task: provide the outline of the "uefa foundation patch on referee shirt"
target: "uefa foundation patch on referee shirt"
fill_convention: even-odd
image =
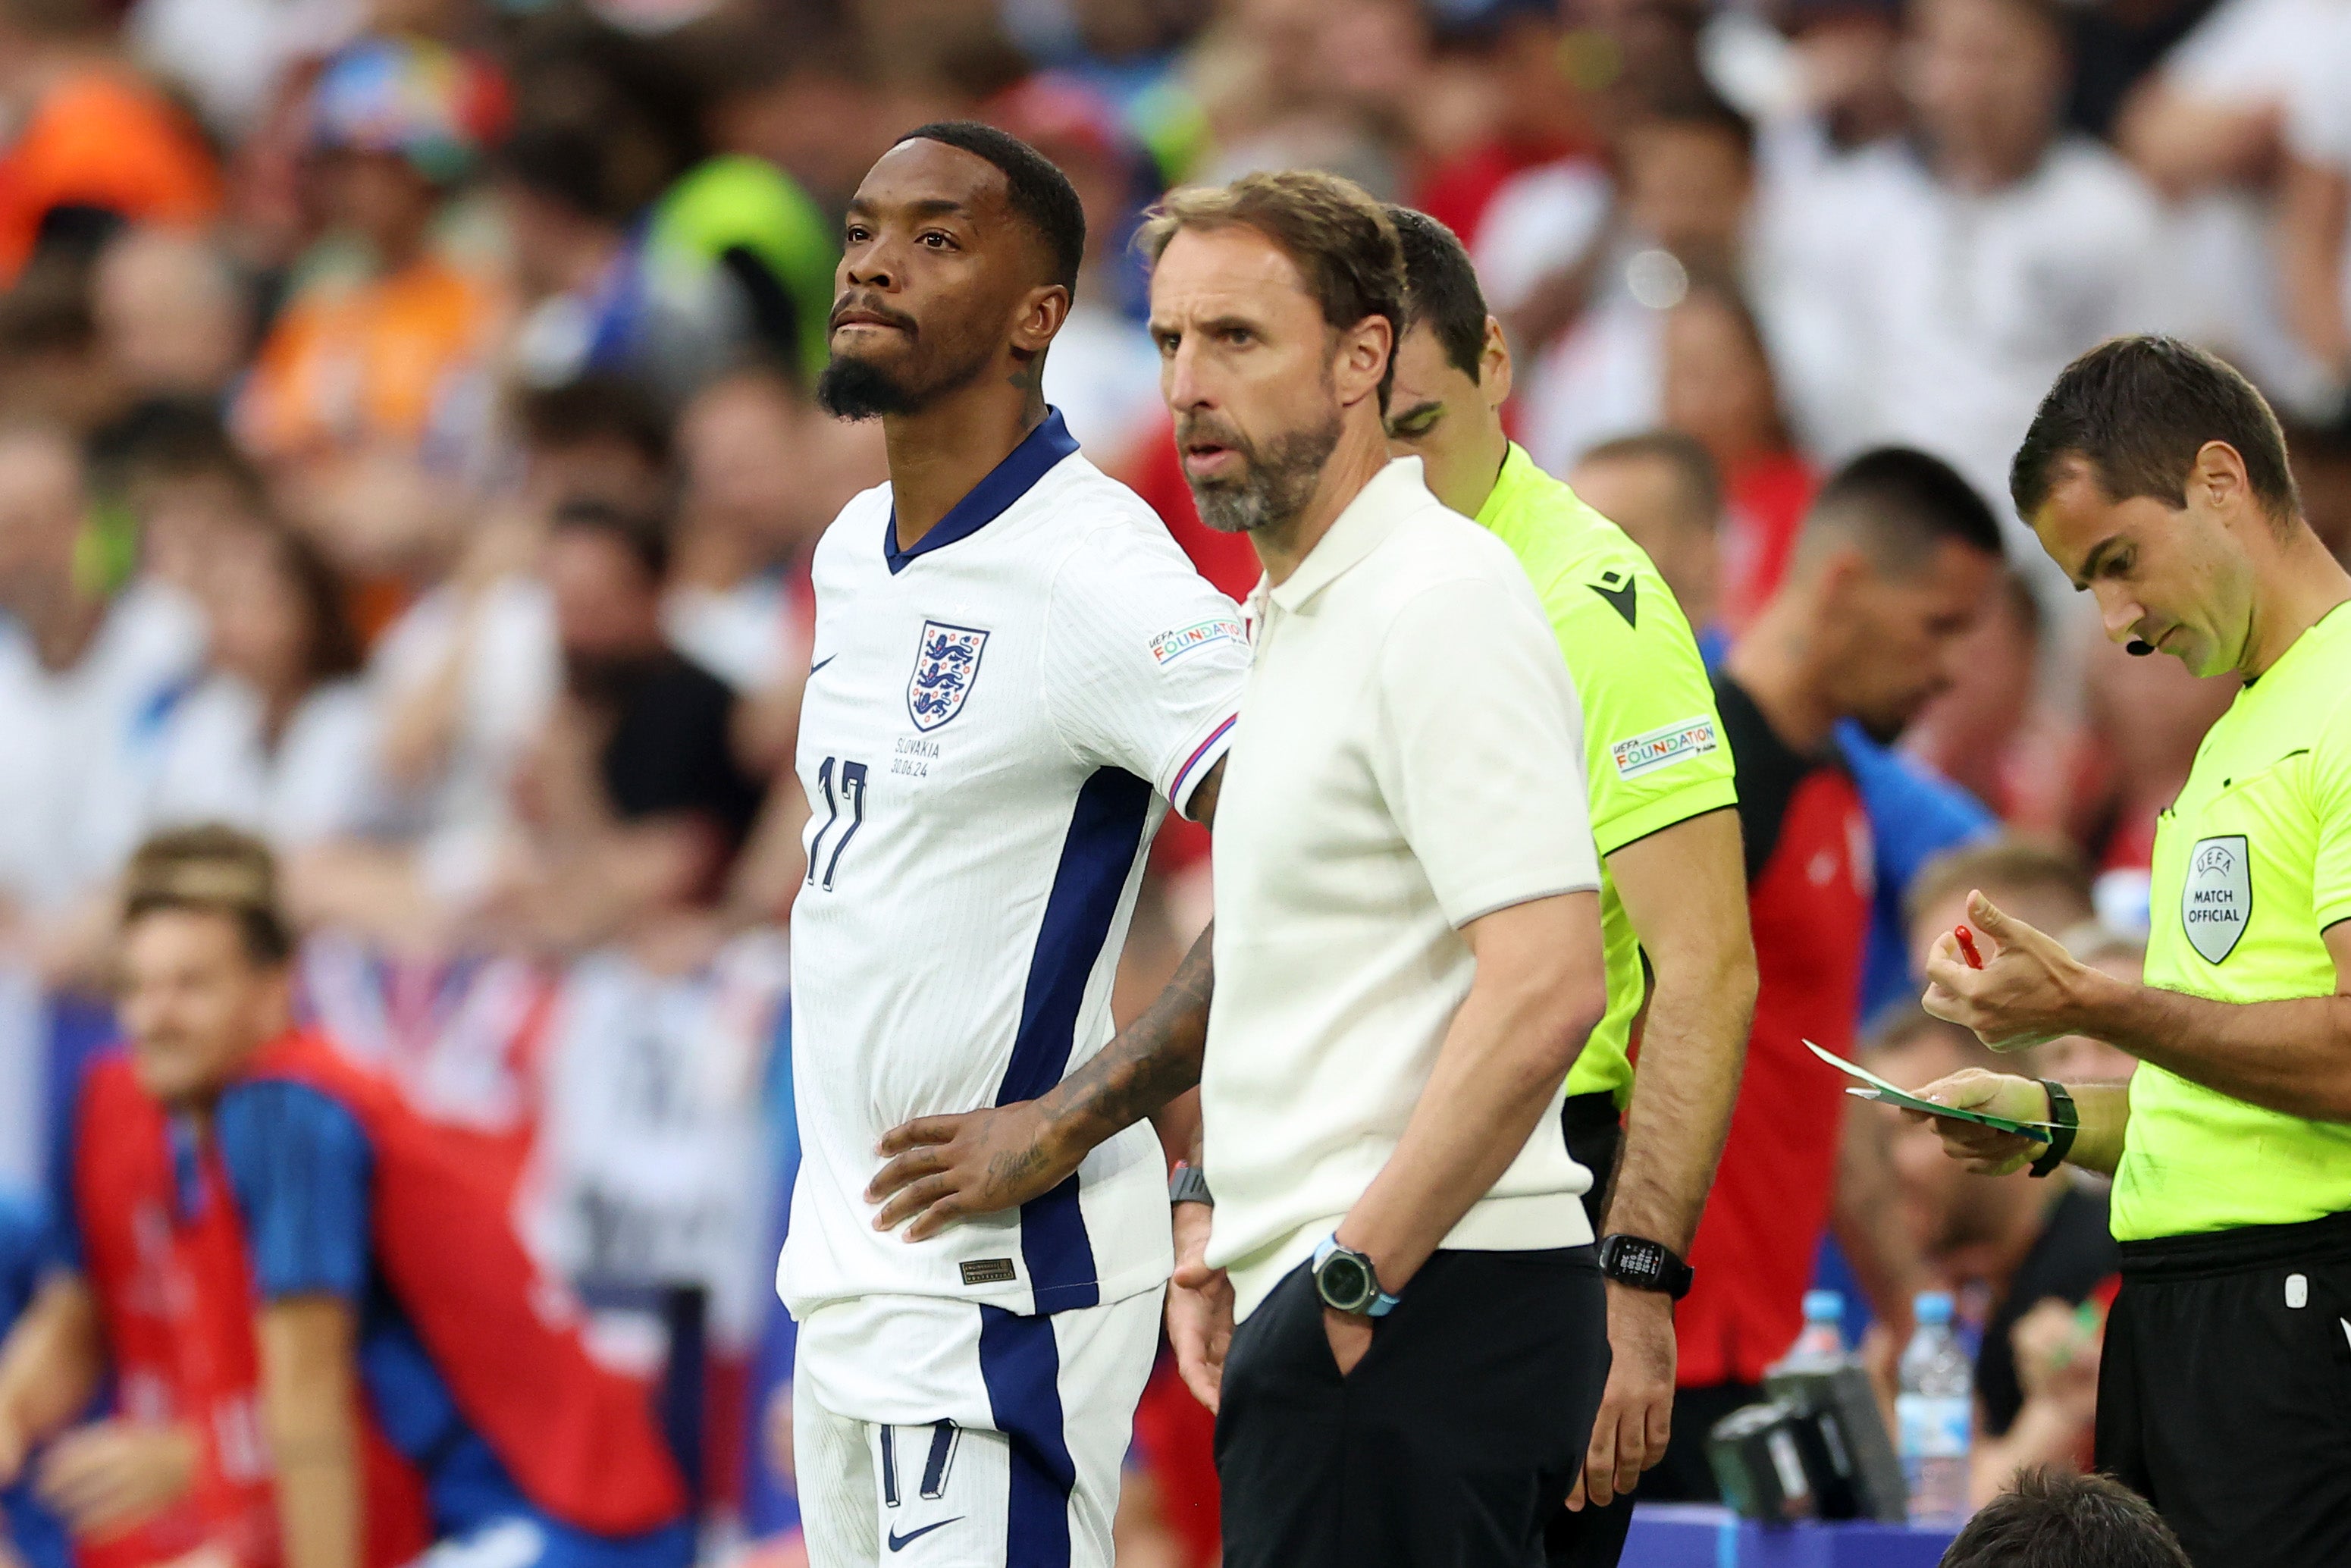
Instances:
[[[1629,780],[1673,766],[1687,758],[1714,752],[1719,746],[1716,722],[1711,715],[1702,715],[1613,743],[1612,757],[1620,779]]]

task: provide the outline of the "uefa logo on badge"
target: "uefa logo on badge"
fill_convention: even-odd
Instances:
[[[908,710],[917,731],[929,731],[948,723],[959,712],[975,680],[988,632],[925,621],[922,629],[917,656],[907,692]]]
[[[2184,932],[2192,946],[2208,963],[2220,964],[2234,948],[2249,923],[2252,904],[2248,839],[2242,834],[2216,836],[2200,840],[2192,847],[2182,891],[2181,914]]]

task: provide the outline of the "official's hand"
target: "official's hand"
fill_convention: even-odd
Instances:
[[[1014,1208],[1051,1190],[1077,1170],[1083,1153],[1072,1157],[1053,1148],[1050,1124],[1033,1100],[993,1109],[919,1118],[893,1128],[882,1138],[877,1152],[888,1160],[866,1188],[866,1200],[883,1205],[873,1223],[876,1229],[890,1230],[907,1223],[906,1240],[914,1241],[935,1236],[965,1219]]]
[[[107,1533],[131,1526],[155,1515],[184,1495],[193,1480],[199,1455],[199,1438],[193,1429],[182,1424],[112,1419],[79,1427],[55,1440],[37,1467],[37,1490],[42,1500],[62,1516],[75,1535]]]
[[[2045,1122],[2050,1116],[2049,1094],[2037,1080],[1968,1068],[1916,1091],[1919,1097],[1960,1109],[1969,1109],[2018,1122]],[[1947,1155],[1961,1162],[1974,1174],[2001,1176],[2023,1167],[2045,1151],[2048,1145],[1969,1121],[1938,1117],[1905,1108],[1900,1113],[1913,1122],[1933,1122]]]
[[[1234,1331],[1234,1294],[1225,1270],[1208,1268],[1204,1261],[1212,1214],[1206,1205],[1185,1203],[1172,1207],[1176,1263],[1167,1300],[1166,1324],[1169,1340],[1177,1355],[1179,1375],[1200,1403],[1214,1414],[1219,1407],[1222,1369]]]
[[[1606,1286],[1606,1321],[1612,1360],[1602,1401],[1582,1470],[1566,1502],[1570,1511],[1608,1506],[1617,1495],[1633,1492],[1642,1474],[1663,1459],[1670,1437],[1677,1355],[1671,1297],[1661,1292],[1640,1291],[1611,1281]]]
[[[2077,962],[2055,939],[1998,910],[1980,890],[1969,895],[1970,923],[1988,940],[1982,970],[1969,967],[1952,932],[1939,936],[1925,965],[1928,986],[1921,1002],[1928,1013],[1974,1030],[1988,1047],[1998,1051],[2017,1051],[2078,1030],[2085,988],[2105,977]]]

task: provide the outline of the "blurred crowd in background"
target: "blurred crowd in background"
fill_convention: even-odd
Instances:
[[[790,1336],[767,1285],[792,1161],[785,933],[808,809],[789,768],[810,620],[806,556],[843,501],[883,477],[880,432],[815,410],[841,213],[872,159],[916,123],[975,116],[1026,137],[1071,173],[1090,218],[1088,267],[1044,381],[1091,458],[1144,494],[1211,580],[1238,597],[1258,575],[1249,544],[1200,528],[1176,460],[1131,234],[1163,189],[1274,166],[1322,166],[1439,216],[1468,242],[1516,357],[1515,434],[1641,539],[1717,649],[1771,593],[1818,478],[1857,450],[1900,441],[1948,458],[2013,528],[2012,569],[1900,758],[1945,790],[1955,841],[1985,836],[2059,904],[2017,910],[2049,929],[2087,928],[2121,966],[2145,926],[2150,834],[2231,686],[2112,649],[2007,507],[2005,465],[2043,390],[2074,354],[2126,329],[2178,332],[2243,368],[2284,413],[2310,517],[2331,541],[2351,540],[2351,7],[2321,0],[0,0],[0,1182],[36,1202],[78,1062],[106,1041],[110,890],[128,849],[159,826],[226,819],[272,839],[304,927],[303,1005],[434,1113],[505,1139],[530,1240],[575,1279],[692,1286],[706,1312],[706,1495],[733,1538],[789,1553],[789,1433],[769,1419]],[[2049,1216],[1896,1147],[1908,1222],[1929,1274],[1969,1284],[1981,1322]],[[1129,1541],[1135,1563],[1202,1563],[1216,1539],[1204,1415],[1178,1396],[1145,1404]],[[1204,838],[1177,822],[1162,841],[1122,984],[1124,1007],[1148,998],[1208,913]],[[2068,1312],[2020,1333],[2008,1415],[2040,1398],[2043,1457],[2080,1444],[2095,1343]],[[1970,1040],[1899,1011],[1875,1037],[1885,1063],[1920,1082],[1970,1059]],[[1876,999],[1904,995],[1899,906]],[[1932,931],[1952,888],[1907,887]]]

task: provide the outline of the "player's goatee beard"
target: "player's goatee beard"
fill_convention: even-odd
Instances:
[[[918,402],[915,395],[874,364],[853,358],[834,357],[820,373],[815,391],[820,407],[835,417],[853,422],[914,412]]]
[[[1186,474],[1203,523],[1220,533],[1245,533],[1290,521],[1302,510],[1316,488],[1322,470],[1340,440],[1343,423],[1335,410],[1323,425],[1282,434],[1260,450],[1234,429],[1215,420],[1186,420],[1178,434],[1179,443],[1205,434],[1240,455],[1242,470],[1236,477],[1197,481]]]

